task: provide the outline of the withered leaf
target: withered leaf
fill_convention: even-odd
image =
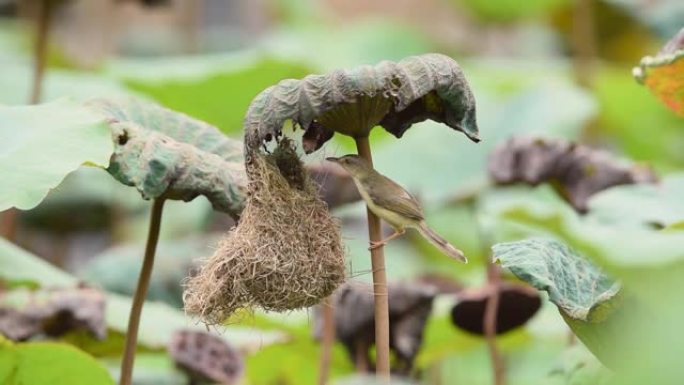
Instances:
[[[682,28],[660,51],[655,57],[647,56],[642,59],[638,67],[633,68],[633,73],[637,81],[644,84],[666,105],[680,115],[684,117],[684,28]]]
[[[206,332],[190,330],[180,330],[175,332],[168,346],[168,351],[177,366],[186,371],[194,381],[217,383],[228,385],[239,383],[244,373],[244,364],[242,356],[238,351],[227,343],[224,339]]]
[[[490,178],[498,184],[524,183],[534,185],[550,183],[577,211],[586,212],[589,198],[594,194],[610,187],[618,185],[655,182],[656,176],[648,167],[635,166],[614,157],[607,152],[594,149],[563,140],[518,136],[499,144],[490,155],[488,167]]]
[[[397,359],[393,371],[406,374],[412,369],[414,360],[422,344],[424,328],[432,309],[432,302],[437,292],[432,286],[408,283],[395,283],[389,285],[390,348],[396,355]],[[374,343],[374,303],[372,286],[365,284],[356,283],[343,285],[334,295],[336,338],[344,344],[352,361],[356,363],[365,362],[365,369],[371,369],[369,354],[369,350]],[[316,335],[320,335],[321,327],[321,317],[316,317]],[[365,356],[359,357],[361,351]]]
[[[373,66],[367,65],[348,70],[338,70],[326,75],[310,75],[300,80],[288,79],[266,89],[252,101],[244,121],[246,146],[253,149],[257,148],[265,141],[279,137],[284,123],[289,119],[304,129],[304,148],[307,154],[317,150],[336,132],[355,137],[365,137],[374,126],[380,125],[395,136],[400,137],[412,124],[428,119],[443,123],[456,130],[463,132],[474,141],[479,141],[474,96],[460,67],[453,59],[441,54],[426,54],[405,58],[397,63],[385,61]]]
[[[496,312],[496,334],[502,334],[521,326],[531,319],[541,307],[541,300],[537,291],[528,286],[507,282],[501,282],[495,287],[489,286],[467,289],[458,294],[459,302],[452,308],[451,317],[453,324],[461,329],[477,335],[484,335],[484,317],[487,304],[493,293],[493,289],[499,291],[499,300]]]
[[[136,187],[145,199],[163,198],[189,201],[200,195],[204,195],[215,209],[237,217],[243,207],[246,177],[242,160],[242,143],[224,136],[217,128],[178,112],[172,111],[151,103],[131,99],[122,101],[97,100],[87,103],[90,108],[105,116],[111,129],[115,148],[107,171],[122,184]]]
[[[37,335],[60,336],[72,330],[86,330],[97,339],[104,339],[106,335],[105,310],[105,296],[97,289],[85,288],[46,289],[31,292],[23,289],[0,293],[0,333],[15,341],[23,341]]]

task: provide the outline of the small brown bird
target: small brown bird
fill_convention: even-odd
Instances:
[[[414,228],[426,239],[445,254],[466,263],[467,259],[461,251],[453,246],[427,226],[422,209],[418,202],[411,194],[398,184],[376,171],[363,159],[356,155],[346,155],[338,158],[330,157],[325,160],[339,164],[351,175],[362,197],[371,211],[379,217],[389,223],[395,230],[394,234],[378,242],[371,242],[370,250],[384,245],[391,240],[404,234],[406,228]]]

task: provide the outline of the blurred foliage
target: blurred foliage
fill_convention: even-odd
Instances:
[[[84,163],[88,163],[99,166],[106,166],[112,151],[111,136],[103,118],[67,99],[37,106],[0,106],[0,120],[4,121],[0,129],[0,140],[7,146],[0,159],[0,172],[4,181],[0,190],[0,212],[14,206],[23,210],[35,207],[47,194],[50,189],[56,187],[66,175]]]
[[[388,276],[394,279],[412,279],[424,273],[439,273],[469,285],[484,281],[483,263],[492,242],[521,240],[533,236],[551,237],[565,243],[614,276],[638,303],[641,317],[634,317],[616,347],[627,346],[620,367],[611,375],[581,344],[567,345],[567,327],[555,307],[546,304],[525,328],[497,339],[506,361],[507,384],[584,385],[680,384],[682,376],[684,304],[678,299],[684,267],[680,172],[684,164],[684,122],[632,79],[629,69],[643,55],[656,52],[662,41],[680,30],[684,7],[679,0],[604,0],[593,2],[597,60],[591,90],[577,87],[571,69],[573,2],[566,0],[513,1],[509,0],[449,0],[460,12],[445,31],[439,15],[429,15],[430,2],[389,2],[386,14],[345,20],[337,18],[327,1],[293,0],[271,3],[273,25],[257,38],[244,41],[251,48],[220,54],[201,53],[184,57],[116,57],[94,72],[79,71],[58,44],[52,45],[43,101],[68,96],[79,102],[95,97],[143,96],[214,125],[232,136],[240,136],[245,109],[255,94],[283,79],[433,51],[446,53],[460,61],[475,93],[483,142],[475,146],[436,123],[422,123],[398,141],[377,129],[372,136],[377,168],[413,191],[424,204],[428,223],[472,258],[468,267],[457,266],[411,233],[386,247]],[[485,158],[494,145],[518,132],[582,140],[649,164],[665,174],[660,185],[616,187],[593,197],[588,215],[579,216],[547,186],[488,188]],[[90,169],[74,173],[25,218],[45,232],[81,231],[63,224],[91,207],[88,201],[112,207],[110,230],[117,245],[125,242],[131,245],[107,251],[90,266],[84,276],[101,278],[104,286],[129,293],[142,256],[141,242],[147,227],[147,207],[131,189],[123,189],[100,170]],[[225,338],[247,350],[247,384],[315,384],[319,347],[309,334],[312,325],[306,312],[280,316],[270,314],[242,315],[229,322]],[[438,299],[416,365],[424,383],[485,385],[492,383],[490,363],[484,340],[462,333],[449,324],[448,311],[455,301],[447,296]],[[210,248],[208,241],[186,237],[206,231],[214,217],[207,201],[197,200],[189,204],[167,203],[152,296],[178,304],[182,264]],[[144,309],[135,383],[186,383],[163,350],[173,329],[192,323],[176,308],[151,302]],[[14,105],[27,103],[31,80],[30,40],[26,28],[1,20],[0,27],[0,103]],[[3,288],[76,285],[78,280],[4,241],[0,241],[0,279]],[[112,374],[117,373],[130,298],[109,293],[109,338],[101,343],[78,333],[64,339],[105,360]],[[352,280],[370,280],[363,205],[353,204],[335,211],[343,219]],[[348,376],[353,370],[342,348],[336,344],[333,357],[333,378],[341,384],[367,380]],[[318,156],[354,152],[353,142],[335,137]],[[33,214],[64,200],[73,202],[43,225]],[[144,35],[121,41],[120,52],[135,52],[129,45]],[[396,18],[394,10],[409,6],[408,17]],[[40,147],[34,147],[31,156],[39,160]],[[81,174],[89,174],[78,183],[70,183]],[[12,140],[21,137],[19,130],[12,130]],[[5,370],[0,359],[0,379]]]
[[[669,175],[662,179],[658,185],[635,185],[614,187],[593,197],[590,208],[592,217],[604,223],[613,223],[624,226],[632,223],[636,226],[650,228],[664,228],[684,220],[684,200],[681,199],[684,194],[684,174],[678,173]]]
[[[162,76],[164,70],[152,58],[146,62],[135,63],[138,71],[153,70],[157,73],[154,78],[129,75],[124,73],[118,73],[130,88],[150,96],[165,106],[185,113],[219,127],[224,133],[236,135],[242,132],[242,119],[251,101],[261,90],[283,79],[303,77],[310,72],[308,67],[288,61],[273,59],[265,57],[251,60],[235,68],[227,65],[209,69],[204,73],[189,76],[183,62],[177,62],[177,69],[184,69],[183,74],[179,76],[173,73],[174,69],[169,69],[167,77]]]
[[[157,385],[161,384],[168,385],[188,385],[188,380],[187,375],[175,367],[173,360],[166,353],[144,352],[139,352],[136,356],[135,365],[135,369],[133,373],[133,383],[136,385]],[[115,379],[118,378],[121,364],[118,358],[113,357],[101,360]]]
[[[0,281],[3,285],[18,286],[74,287],[79,283],[78,279],[52,266],[40,259],[2,239],[0,243],[0,258],[3,268],[0,272]],[[174,331],[178,329],[190,327],[183,312],[165,304],[157,302],[148,302],[143,309],[140,326],[139,345],[149,349],[162,349],[166,347]],[[131,297],[108,293],[106,303],[106,323],[114,341],[108,340],[101,342],[90,339],[76,338],[84,345],[78,344],[88,351],[93,351],[105,355],[118,354],[123,347],[121,336],[127,331],[128,317],[131,306]],[[281,341],[284,335],[278,332],[261,332],[255,328],[234,326],[225,329],[221,335],[237,347],[246,347],[264,345]],[[194,325],[198,330],[204,330],[202,326]],[[10,271],[4,267],[13,267]]]
[[[533,0],[527,1],[505,0],[449,0],[464,6],[481,20],[492,23],[506,23],[518,21],[522,19],[528,19],[542,18],[571,4],[571,0]]]
[[[114,382],[104,367],[91,357],[79,350],[66,344],[44,342],[34,343],[24,343],[14,344],[0,336],[0,383],[8,385],[50,384],[59,385],[113,385]]]
[[[674,379],[683,374],[674,363],[673,355],[677,355],[682,342],[678,333],[680,321],[684,315],[684,306],[670,300],[664,293],[681,292],[681,286],[678,276],[684,271],[684,252],[681,245],[684,240],[684,232],[675,230],[663,231],[646,226],[634,227],[635,220],[629,217],[640,218],[639,210],[623,211],[625,218],[621,221],[601,221],[607,216],[596,217],[590,212],[581,218],[547,188],[526,189],[510,188],[487,194],[482,201],[482,209],[492,218],[498,217],[493,231],[499,239],[520,239],[535,235],[556,237],[604,267],[614,277],[621,280],[624,290],[637,305],[629,314],[623,317],[617,329],[610,327],[610,343],[602,342],[603,347],[616,346],[609,348],[620,357],[612,362],[618,374],[614,383],[635,384],[655,376],[664,384],[676,383]],[[585,333],[596,342],[602,332],[596,327],[585,328],[579,333]],[[648,331],[644,330],[645,323],[649,324]],[[644,361],[644,356],[653,358]],[[648,315],[659,314],[655,318]]]
[[[192,268],[196,265],[196,261],[211,254],[219,239],[218,235],[207,236],[165,241],[159,244],[155,257],[155,268],[152,273],[147,300],[161,301],[178,308],[182,308],[182,290],[181,281],[188,276]],[[106,290],[117,293],[132,296],[136,287],[136,282],[130,277],[138,277],[141,268],[140,259],[144,244],[132,244],[130,245],[120,245],[106,250],[102,253],[93,257],[82,269],[79,276],[90,282],[95,282]]]
[[[599,102],[601,112],[598,118],[599,134],[610,145],[625,152],[629,156],[637,160],[648,162],[659,169],[668,170],[684,167],[684,153],[680,150],[684,144],[684,136],[682,132],[684,122],[649,94],[648,90],[635,83],[625,68],[615,67],[605,67],[597,73],[595,84],[595,94]],[[643,136],[648,132],[647,139]]]

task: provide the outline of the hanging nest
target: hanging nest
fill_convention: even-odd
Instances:
[[[185,309],[189,313],[199,315],[208,324],[220,324],[237,309],[259,307],[266,310],[283,311],[313,306],[332,293],[345,279],[344,252],[341,239],[340,224],[330,216],[327,206],[319,196],[317,186],[306,173],[290,139],[282,138],[273,153],[262,154],[259,150],[248,150],[246,165],[249,180],[247,202],[239,222],[220,243],[216,252],[202,264],[198,273],[187,281],[184,296]]]

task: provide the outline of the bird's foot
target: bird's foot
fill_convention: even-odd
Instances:
[[[370,251],[386,245],[387,243],[387,241],[370,241],[370,247],[367,249]]]

